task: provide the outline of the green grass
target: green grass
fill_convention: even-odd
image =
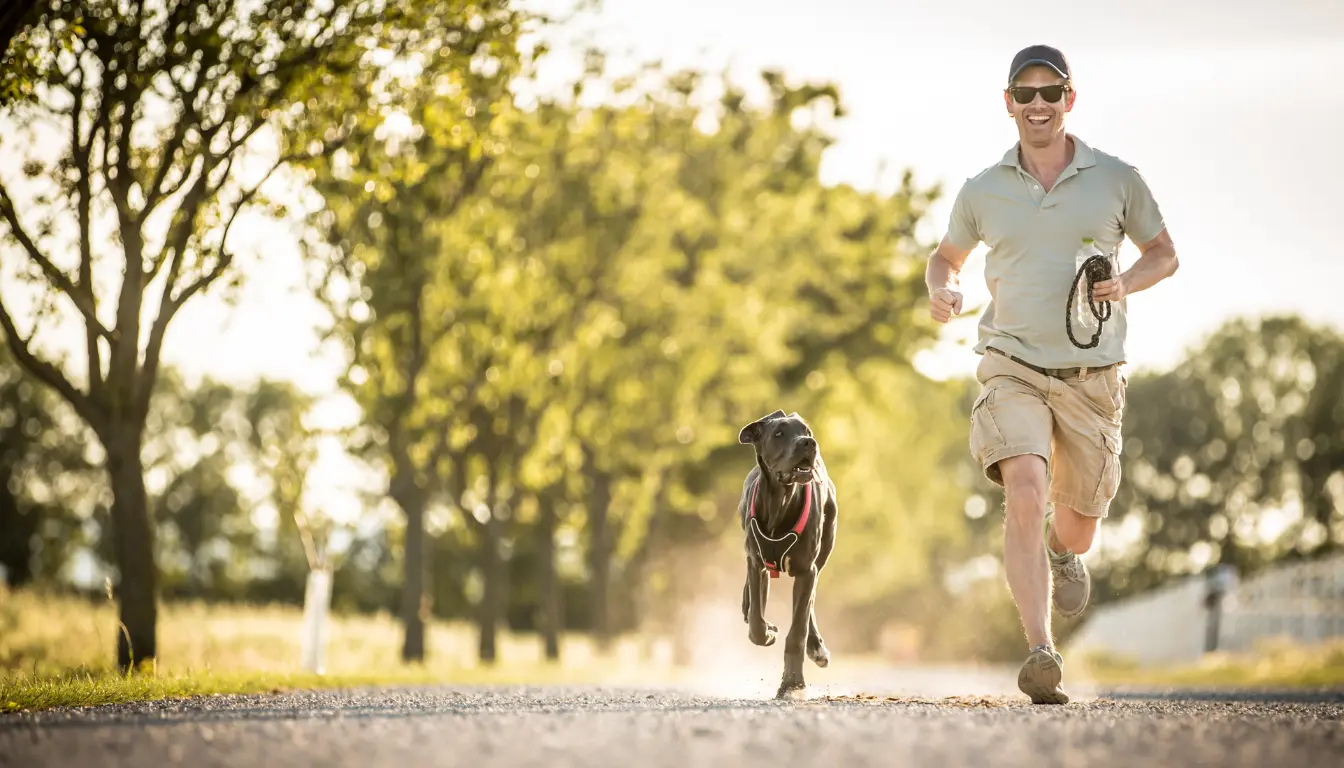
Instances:
[[[1083,663],[1087,676],[1101,685],[1221,688],[1344,688],[1344,639],[1321,644],[1305,646],[1285,641],[1264,642],[1250,653],[1214,653],[1191,665],[1144,668],[1126,659],[1096,655],[1086,658]]]
[[[8,591],[0,586],[0,713],[204,695],[383,685],[510,683],[612,683],[672,678],[671,666],[654,658],[649,644],[637,638],[620,638],[608,653],[599,653],[585,635],[567,635],[561,638],[562,663],[546,663],[538,636],[500,632],[497,665],[478,664],[476,630],[469,625],[434,622],[427,628],[425,664],[407,665],[400,662],[401,628],[392,615],[331,617],[324,675],[303,672],[299,666],[302,611],[296,607],[247,605],[220,606],[197,603],[167,603],[159,606],[158,665],[126,676],[116,673],[113,654],[118,625],[114,606],[40,591]]]
[[[14,676],[0,680],[0,712],[35,711],[59,707],[77,707],[211,695],[262,693],[279,693],[296,690],[333,689],[372,686],[400,685],[516,683],[541,684],[594,682],[591,672],[556,665],[516,666],[460,671],[447,678],[423,669],[410,667],[359,674],[318,675],[309,673],[189,672],[165,676],[141,673],[125,676],[109,673],[74,673],[53,677]]]
[[[389,685],[553,683],[643,684],[680,681],[692,676],[770,677],[777,674],[778,657],[751,652],[741,643],[714,651],[714,668],[683,670],[673,667],[666,649],[640,637],[621,637],[609,652],[600,654],[583,634],[561,637],[561,663],[546,663],[538,636],[500,632],[497,665],[483,666],[477,662],[476,631],[469,625],[433,621],[427,632],[427,661],[421,666],[400,663],[401,628],[392,615],[332,617],[326,655],[326,675],[304,673],[299,665],[301,612],[297,607],[246,605],[222,606],[197,603],[165,603],[159,608],[158,665],[125,677],[115,671],[113,653],[118,625],[112,604],[37,591],[10,592],[0,586],[0,713],[196,696]],[[1279,643],[1265,644],[1246,655],[1213,654],[1193,666],[1146,669],[1124,659],[1095,656],[1076,659],[1072,669],[1101,686],[1158,686],[1282,688],[1344,687],[1344,641],[1310,647]],[[865,666],[885,667],[888,659],[845,655],[844,672],[860,686]]]

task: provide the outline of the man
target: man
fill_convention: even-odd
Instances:
[[[955,199],[948,231],[929,260],[926,273],[932,318],[943,324],[963,309],[958,277],[967,257],[980,242],[987,243],[986,280],[992,299],[979,324],[977,377],[983,388],[972,409],[969,447],[988,478],[1005,489],[1005,571],[1027,638],[1030,652],[1019,674],[1018,686],[1035,704],[1068,703],[1062,684],[1062,662],[1050,633],[1050,601],[1064,616],[1081,614],[1090,596],[1090,576],[1080,557],[1087,552],[1120,482],[1121,422],[1125,401],[1125,298],[1173,275],[1179,263],[1160,210],[1143,178],[1133,167],[1088,145],[1065,130],[1065,118],[1077,99],[1070,67],[1060,50],[1039,44],[1020,51],[1011,63],[1003,104],[1017,126],[1019,141],[994,165],[966,181]],[[1114,253],[1127,236],[1142,252],[1130,269],[1094,284],[1094,300],[1111,302],[1112,313],[1096,346],[1082,349],[1070,339],[1064,323],[1070,288],[1078,271],[1074,256],[1088,237],[1106,253]],[[1086,347],[1093,335],[1074,328],[1074,336]]]

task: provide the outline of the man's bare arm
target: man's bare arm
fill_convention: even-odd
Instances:
[[[964,249],[954,245],[945,236],[935,251],[931,254],[926,267],[926,283],[930,296],[930,312],[935,321],[946,324],[952,315],[961,313],[963,297],[958,289],[960,282],[960,272],[973,249]]]
[[[1174,244],[1168,231],[1164,228],[1156,237],[1149,241],[1138,245],[1141,252],[1140,257],[1130,269],[1121,274],[1119,278],[1098,282],[1095,287],[1094,298],[1098,300],[1117,301],[1129,295],[1148,289],[1177,272],[1179,264]]]

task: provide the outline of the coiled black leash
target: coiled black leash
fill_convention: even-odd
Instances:
[[[1066,308],[1066,330],[1072,343],[1080,349],[1089,349],[1097,346],[1103,329],[1103,323],[1111,318],[1113,308],[1108,300],[1099,302],[1093,299],[1095,283],[1111,279],[1112,273],[1110,261],[1103,255],[1094,255],[1083,262],[1072,284]],[[1079,284],[1085,276],[1087,283],[1087,293],[1089,309],[1098,322],[1097,328],[1090,342],[1086,344],[1079,342],[1072,331],[1071,318]]]

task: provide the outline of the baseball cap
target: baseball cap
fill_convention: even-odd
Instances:
[[[1022,70],[1029,66],[1036,65],[1045,65],[1057,72],[1060,76],[1067,79],[1071,78],[1071,72],[1067,60],[1062,52],[1053,47],[1045,45],[1034,45],[1023,49],[1017,53],[1012,62],[1008,79],[1009,86]]]

